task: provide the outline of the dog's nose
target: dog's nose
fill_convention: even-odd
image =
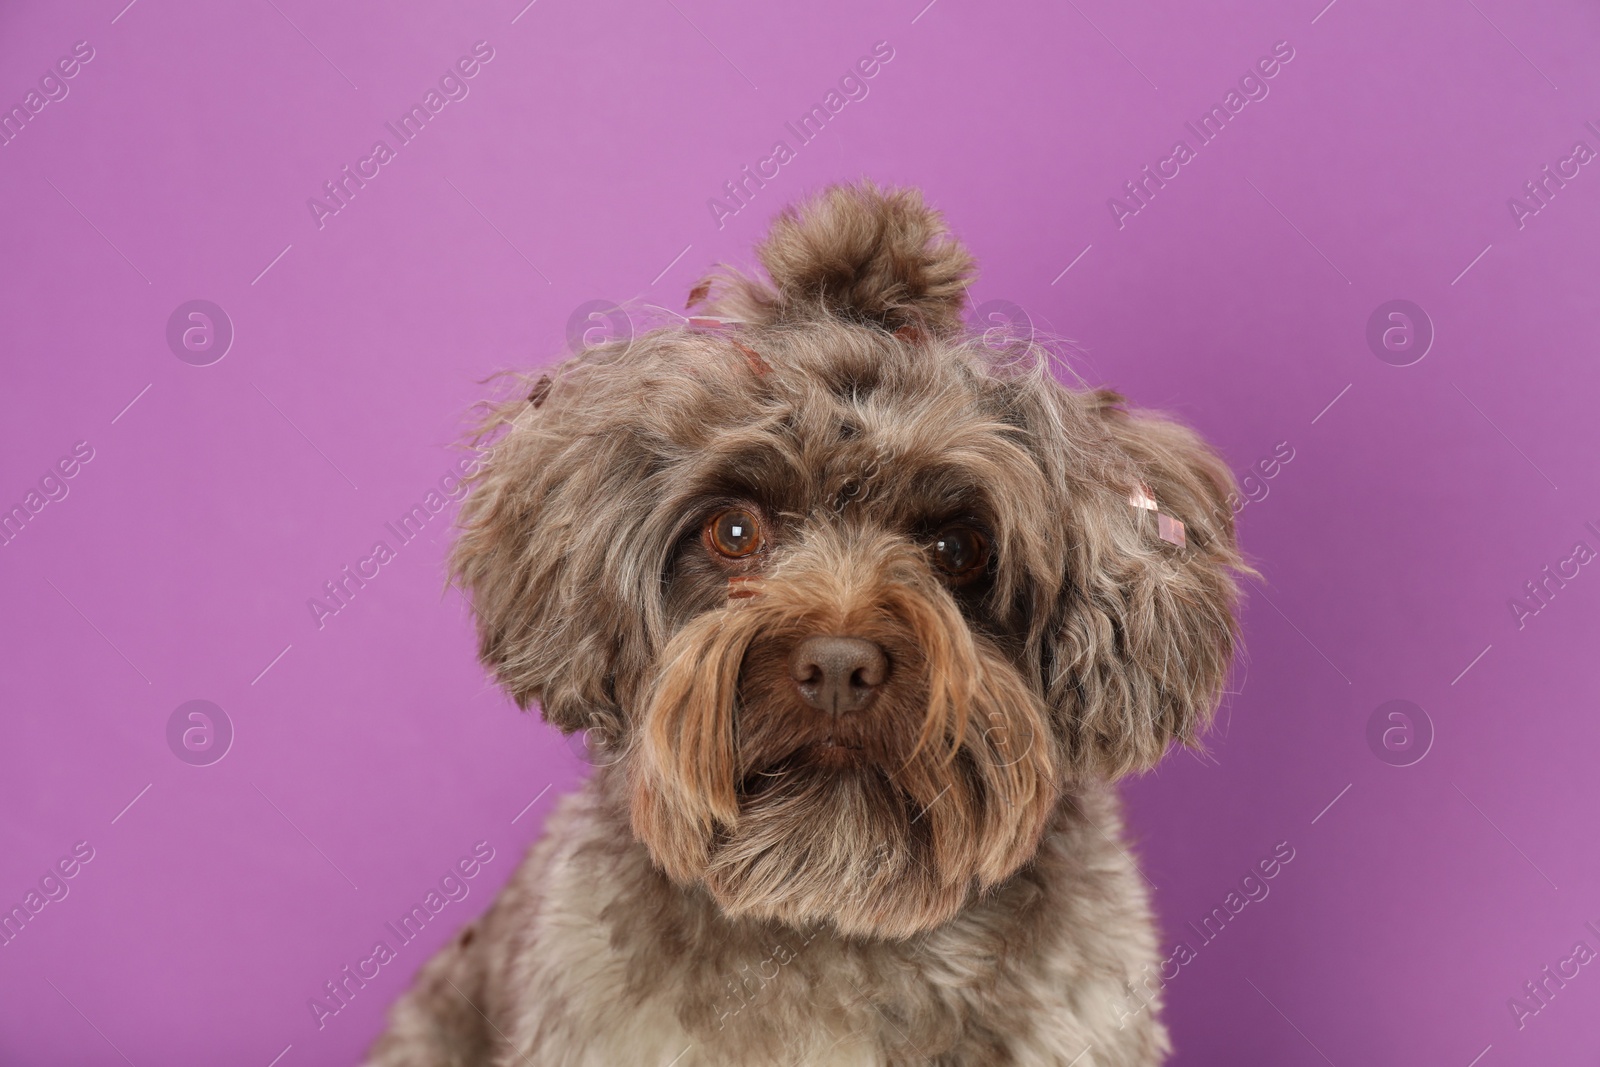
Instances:
[[[820,635],[806,638],[796,648],[791,661],[791,676],[801,697],[813,707],[836,714],[857,712],[868,704],[884,680],[888,666],[886,656],[877,644],[862,638]]]

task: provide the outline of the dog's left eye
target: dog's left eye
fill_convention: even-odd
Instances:
[[[984,573],[989,559],[989,543],[983,534],[969,526],[954,524],[942,528],[935,536],[931,550],[932,559],[935,565],[950,581],[959,584],[969,581]]]
[[[755,516],[743,508],[730,508],[714,515],[706,522],[705,537],[711,548],[724,557],[737,559],[748,556],[761,546],[761,530]]]

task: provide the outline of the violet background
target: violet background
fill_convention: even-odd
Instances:
[[[594,298],[676,306],[712,261],[744,262],[774,210],[826,182],[863,176],[922,186],[983,263],[974,301],[1007,300],[1082,347],[1081,373],[1199,426],[1242,475],[1286,441],[1295,454],[1240,516],[1243,541],[1264,572],[1243,615],[1249,653],[1204,760],[1180,753],[1124,791],[1170,946],[1281,841],[1296,858],[1167,988],[1178,1064],[1573,1064],[1600,1061],[1600,969],[1587,966],[1520,1030],[1506,1001],[1600,926],[1595,645],[1600,577],[1588,566],[1520,629],[1507,602],[1600,525],[1595,355],[1600,169],[1589,165],[1519,230],[1506,201],[1580,140],[1600,149],[1600,10],[1569,0],[1529,8],[1499,0],[1027,4],[832,2],[770,9],[718,0],[580,4],[551,0],[422,5],[72,0],[0,8],[0,105],[10,108],[79,39],[96,56],[0,155],[4,388],[0,393],[0,507],[9,508],[81,439],[96,455],[0,555],[0,906],[9,909],[80,839],[96,856],[0,955],[0,1064],[352,1064],[376,1034],[386,1008],[437,944],[486,904],[584,764],[554,731],[511,709],[478,670],[463,601],[441,589],[448,516],[439,516],[320,631],[306,603],[441,479],[484,376],[557,359],[573,309]],[[473,886],[320,1031],[306,1003],[480,839],[497,851]],[[496,53],[456,101],[320,231],[305,204],[480,39]],[[1120,230],[1106,204],[1281,39],[1296,52],[1269,88]],[[777,139],[879,40],[895,58],[722,229],[706,203]],[[202,368],[179,361],[164,339],[168,315],[194,297],[219,303],[237,332],[226,358]],[[1392,367],[1367,348],[1367,316],[1394,297],[1422,305],[1438,335],[1420,363]],[[1368,716],[1391,698],[1419,703],[1437,734],[1426,759],[1394,768],[1367,747]],[[166,744],[168,715],[195,697],[222,706],[237,734],[220,763],[186,766]]]

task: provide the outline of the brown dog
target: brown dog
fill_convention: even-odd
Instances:
[[[1192,743],[1215,709],[1233,651],[1237,571],[1228,468],[1185,427],[1125,410],[1117,394],[1062,387],[1038,345],[990,346],[964,332],[961,315],[974,263],[915,191],[840,186],[779,218],[759,252],[768,281],[726,270],[696,289],[690,304],[729,324],[666,328],[583,352],[491,418],[495,448],[465,504],[453,565],[476,610],[482,660],[515,699],[608,754],[580,792],[568,798],[496,904],[426,966],[371,1055],[381,1067],[883,1065],[1141,1067],[1162,1062],[1169,1043],[1142,982],[1158,948],[1144,886],[1125,850],[1111,779],[1153,765],[1174,741]]]

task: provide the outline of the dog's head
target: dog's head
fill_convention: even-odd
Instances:
[[[563,731],[590,730],[618,762],[604,770],[629,792],[634,832],[675,882],[703,886],[727,913],[805,924],[826,920],[848,935],[903,937],[936,924],[1028,862],[1061,791],[1089,777],[1112,777],[1152,765],[1173,741],[1193,742],[1217,703],[1233,651],[1236,554],[1226,466],[1183,426],[1124,410],[1116,394],[1061,386],[1034,345],[995,349],[964,333],[961,316],[973,261],[915,192],[842,186],[779,218],[759,253],[769,281],[725,270],[694,291],[690,304],[737,323],[717,329],[671,327],[589,350],[542,378],[529,396],[496,410],[494,447],[465,504],[453,565],[477,612],[482,658],[521,706],[534,702]],[[1162,539],[1150,501],[1186,526],[1186,548]]]

